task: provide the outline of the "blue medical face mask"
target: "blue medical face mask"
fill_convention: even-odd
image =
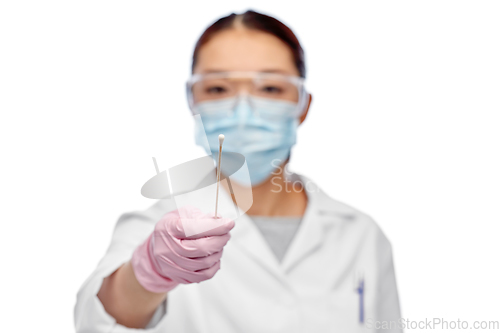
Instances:
[[[290,156],[291,148],[296,142],[296,133],[298,125],[298,118],[294,115],[297,107],[296,103],[256,97],[236,100],[235,98],[199,103],[194,111],[200,115],[203,123],[204,131],[198,121],[195,130],[195,138],[196,144],[202,146],[209,155],[218,156],[219,143],[218,138],[219,134],[225,134],[223,150],[229,152],[236,152],[245,156],[250,176],[251,183],[244,177],[239,177],[237,173],[230,175],[232,179],[245,186],[255,186],[261,184],[270,177],[272,172],[278,167]],[[222,171],[224,174],[224,163],[230,163],[230,161],[222,161]],[[208,148],[206,144],[205,135],[208,140]]]

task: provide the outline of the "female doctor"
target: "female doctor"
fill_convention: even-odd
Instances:
[[[315,183],[303,176],[289,173],[286,168],[296,137],[297,127],[306,119],[312,96],[304,89],[305,67],[303,50],[292,31],[277,19],[252,11],[221,18],[204,32],[195,47],[192,68],[193,76],[187,84],[191,112],[201,117],[203,125],[196,128],[196,142],[206,148],[208,154],[218,154],[218,134],[225,133],[225,149],[245,155],[250,180],[236,177],[232,182],[236,190],[251,187],[254,202],[237,220],[221,216],[217,219],[195,206],[177,207],[172,200],[160,200],[147,210],[124,214],[118,220],[107,253],[79,291],[75,308],[76,332],[135,332],[139,329],[149,332],[259,332],[399,332],[400,311],[390,243],[371,217],[354,208],[328,197]],[[205,232],[188,235],[186,229],[195,225],[205,225]],[[227,187],[221,187],[221,197],[227,197]]]

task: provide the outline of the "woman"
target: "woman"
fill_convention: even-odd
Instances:
[[[390,244],[376,224],[369,216],[329,197],[307,178],[288,173],[286,168],[295,139],[297,127],[306,119],[312,96],[304,89],[305,68],[303,50],[292,31],[274,18],[251,11],[238,15],[232,14],[217,21],[204,32],[193,51],[193,78],[188,81],[188,94],[191,110],[203,120],[196,125],[196,142],[215,156],[218,152],[218,134],[226,135],[225,149],[240,153],[245,157],[250,177],[231,175],[235,194],[251,187],[253,203],[242,210],[247,212],[236,220],[223,216],[219,220],[195,206],[176,207],[174,200],[161,200],[147,210],[122,215],[117,223],[109,249],[95,271],[80,289],[75,310],[77,332],[132,332],[136,328],[160,332],[339,332],[374,331],[385,322],[397,322],[400,315]],[[186,229],[201,225],[205,226],[204,232],[187,234]],[[228,195],[227,183],[221,191],[221,196],[232,199],[241,207],[242,203]],[[394,326],[387,331],[400,331]]]

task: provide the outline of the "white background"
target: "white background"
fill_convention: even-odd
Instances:
[[[192,120],[185,103],[184,84],[190,73],[190,59],[195,41],[207,25],[220,16],[252,8],[274,15],[295,30],[306,51],[308,74],[307,86],[314,98],[308,119],[300,129],[291,164],[292,169],[319,182],[328,194],[373,216],[392,242],[403,316],[413,321],[436,317],[448,320],[500,320],[499,226],[500,222],[500,3],[496,1],[340,1],[254,1],[78,1],[3,1],[0,5],[0,48],[1,230],[0,234],[2,331],[73,331],[73,309],[77,290],[106,251],[115,221],[123,212],[148,208],[153,202],[140,196],[140,187],[155,172],[150,156],[156,156],[162,170],[203,154],[194,144]]]

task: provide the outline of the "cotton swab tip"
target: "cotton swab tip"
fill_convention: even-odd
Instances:
[[[221,146],[223,142],[225,138],[226,137],[222,134],[220,134],[218,138],[219,139],[219,143]]]

